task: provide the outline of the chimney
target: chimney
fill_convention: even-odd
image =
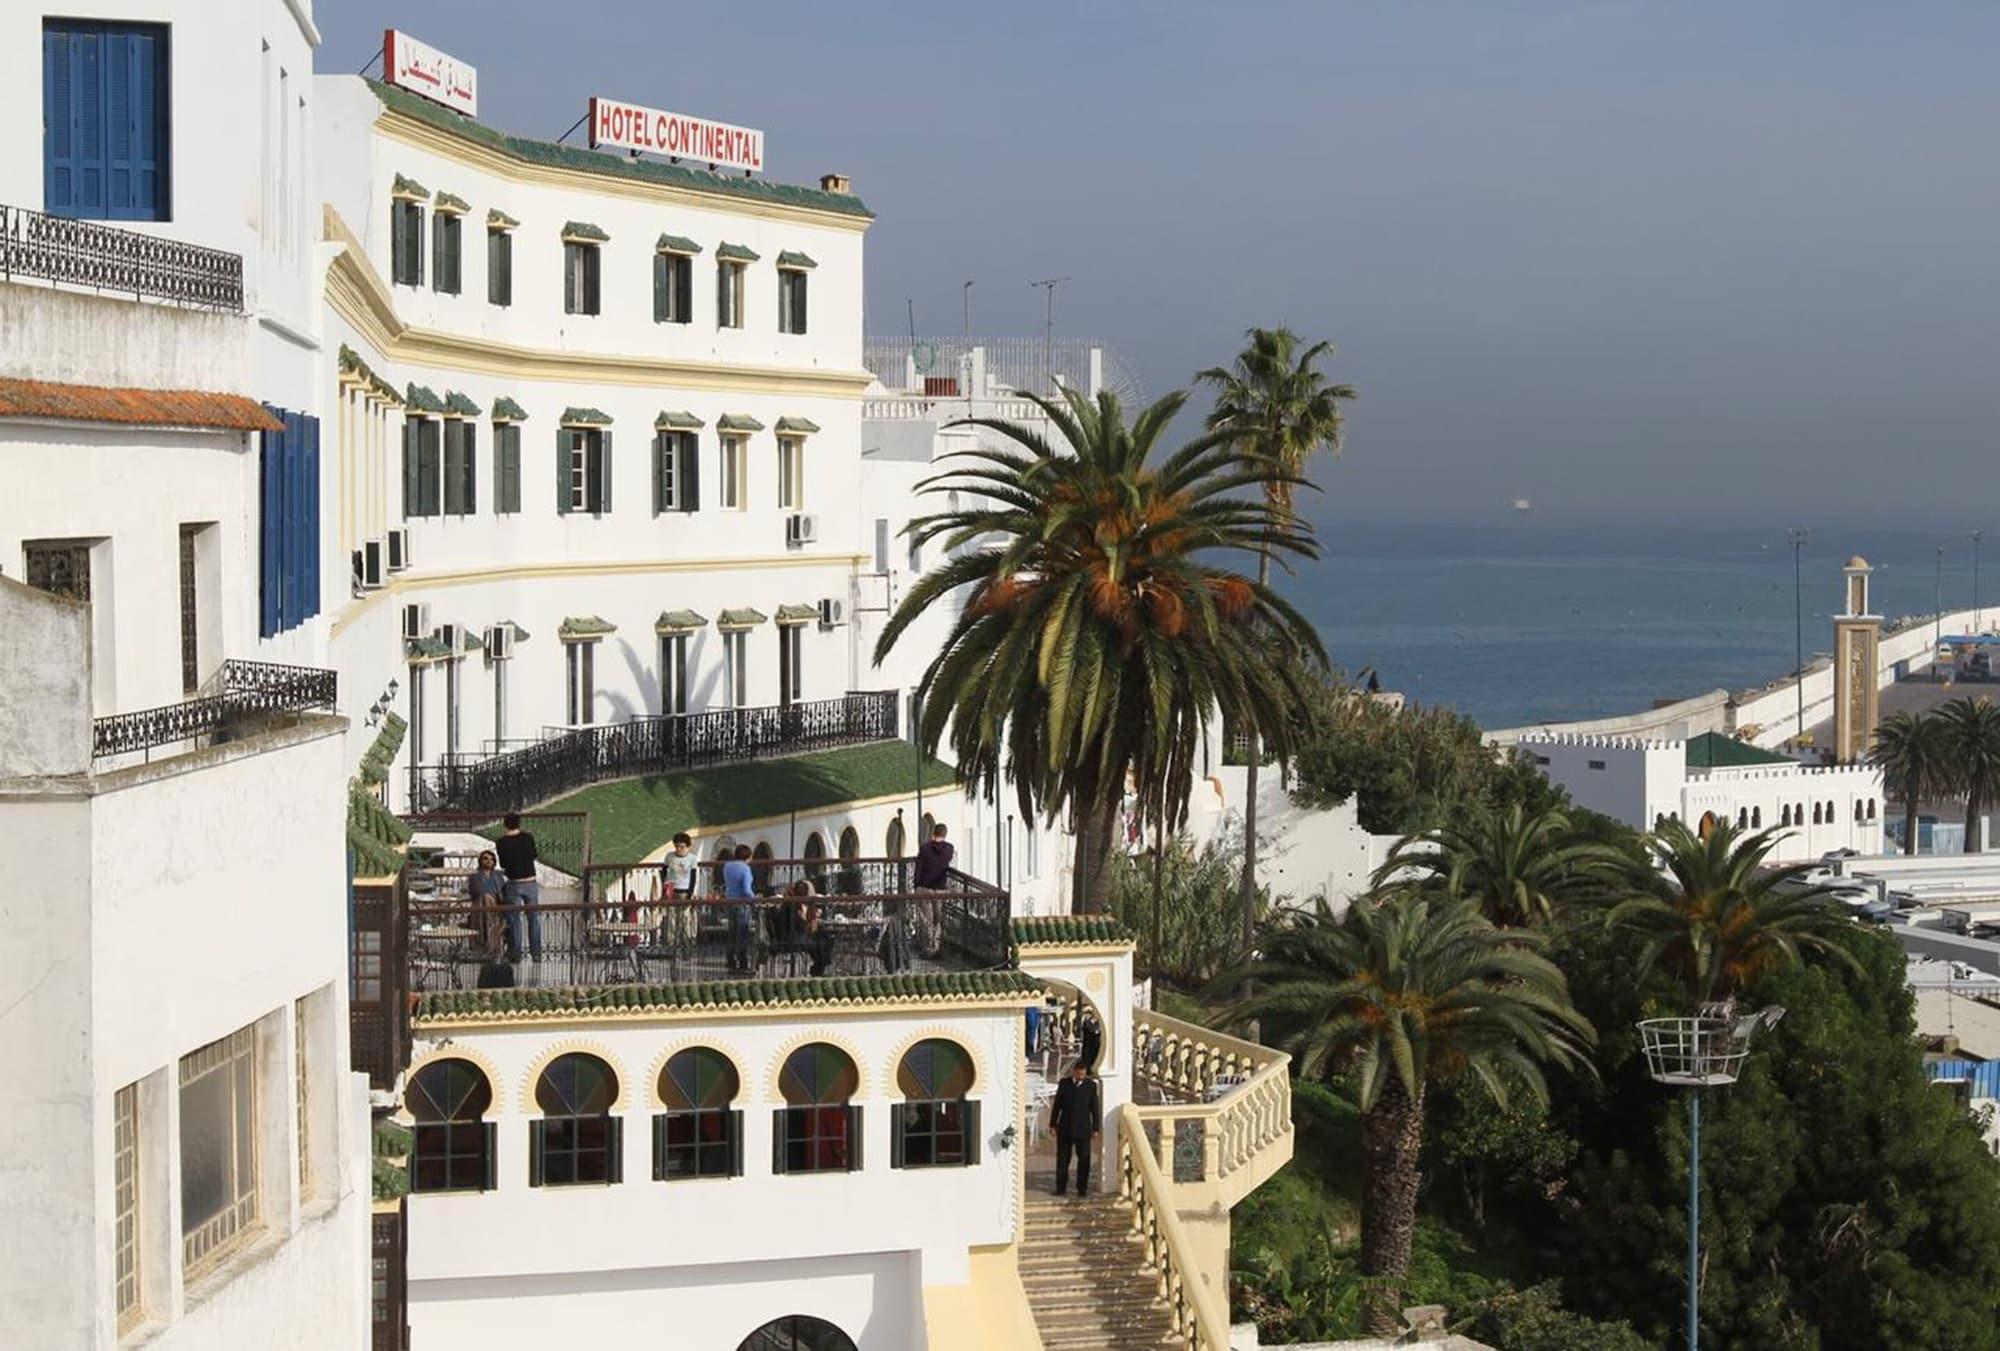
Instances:
[[[829,173],[821,176],[819,182],[821,190],[829,194],[852,195],[851,179],[847,174]]]

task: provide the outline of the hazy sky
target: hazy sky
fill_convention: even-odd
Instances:
[[[980,333],[1040,333],[1039,277],[1062,275],[1057,333],[1101,338],[1124,355],[1154,396],[1229,356],[1247,325],[1283,323],[1341,344],[1335,372],[1362,387],[1344,461],[1319,471],[1331,513],[1489,513],[1524,495],[1540,510],[1902,520],[1925,515],[2000,527],[1992,409],[2000,208],[2000,8],[1988,0],[1588,3],[926,3],[549,4],[546,0],[320,0],[321,71],[358,70],[392,23],[479,66],[482,121],[527,135],[558,136],[596,93],[764,128],[772,177],[802,183],[839,169],[878,215],[868,245],[870,331],[902,333],[911,299],[920,330],[957,334],[966,278]]]

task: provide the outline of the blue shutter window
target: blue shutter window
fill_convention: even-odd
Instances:
[[[295,627],[319,613],[319,548],[318,419],[268,405],[266,410],[283,423],[283,430],[263,433],[260,451],[259,590],[260,636],[269,638]]]
[[[282,470],[284,431],[266,431],[261,434],[260,463],[259,574],[260,636],[269,638],[281,631],[281,612],[282,561],[280,550],[284,476]],[[282,411],[267,405],[267,410],[283,421]]]
[[[168,220],[170,149],[168,30],[164,25],[112,23],[54,19],[44,21],[44,209],[51,214],[90,219]]]

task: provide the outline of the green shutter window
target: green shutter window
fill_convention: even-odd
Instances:
[[[555,457],[557,510],[561,514],[568,514],[571,508],[570,449],[570,429],[558,427],[556,431],[557,440]]]
[[[464,452],[461,431],[464,424],[456,419],[445,423],[443,429],[443,512],[447,515],[462,515],[466,512],[463,497]]]
[[[670,472],[667,461],[672,452],[672,437],[670,433],[658,432],[655,437],[653,452],[653,511],[656,516],[668,510],[671,499]]]
[[[607,1171],[606,1182],[613,1185],[622,1183],[624,1158],[623,1135],[624,1117],[612,1115],[606,1119],[607,1135]]]
[[[743,1137],[743,1112],[739,1109],[731,1110],[730,1175],[734,1177],[744,1176]]]
[[[402,469],[403,473],[403,515],[406,520],[419,514],[416,444],[420,419],[406,418],[403,429]]]
[[[772,1112],[772,1173],[777,1176],[787,1173],[787,1129],[789,1108],[779,1107]]]
[[[679,509],[684,512],[696,512],[699,508],[699,444],[697,435],[690,433],[680,438]]]
[[[595,446],[596,483],[593,495],[593,510],[600,514],[609,514],[612,509],[612,432],[608,429],[594,433]]]
[[[483,1168],[482,1189],[489,1192],[498,1188],[497,1155],[497,1123],[490,1121],[482,1122],[483,1142]]]
[[[850,1105],[847,1109],[848,1116],[847,1135],[847,1172],[860,1172],[864,1166],[864,1151],[863,1108],[859,1105]]]
[[[531,1119],[529,1123],[529,1187],[538,1187],[543,1186],[543,1162],[546,1122],[540,1119]]]

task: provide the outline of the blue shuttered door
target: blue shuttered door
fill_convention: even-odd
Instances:
[[[259,564],[260,568],[260,635],[268,638],[299,625],[319,612],[319,424],[316,418],[266,405],[267,411],[284,423],[283,431],[262,433],[260,464]]]
[[[261,434],[260,471],[259,570],[260,636],[268,638],[280,633],[282,626],[282,586],[283,570],[280,549],[284,514],[283,431],[266,431]],[[284,420],[283,411],[266,404],[266,410],[279,419]]]
[[[99,219],[155,220],[167,218],[168,122],[167,29],[160,25],[122,25],[51,19],[44,24],[44,209],[52,214]]]
[[[304,440],[302,452],[302,490],[304,498],[299,523],[303,601],[300,620],[310,618],[320,613],[320,505],[319,422],[316,417],[302,417]]]

